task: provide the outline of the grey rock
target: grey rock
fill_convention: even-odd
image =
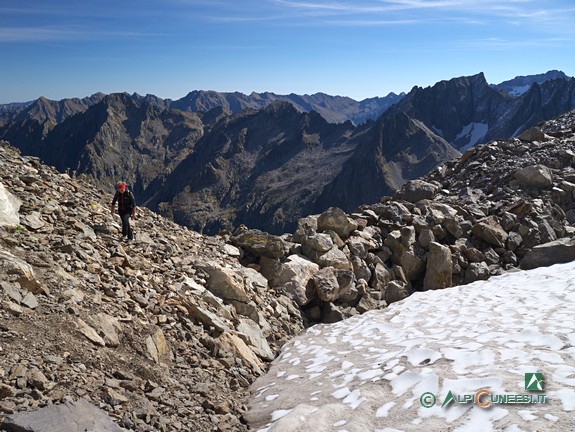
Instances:
[[[302,246],[304,246],[304,252],[307,248],[312,250],[321,253],[326,252],[332,249],[334,245],[334,242],[329,234],[321,233],[317,233],[310,236],[306,236],[302,242]]]
[[[452,286],[452,255],[449,247],[440,244],[432,241],[429,246],[429,253],[427,261],[425,277],[423,283],[423,290],[446,288]]]
[[[21,287],[35,294],[43,293],[47,293],[45,286],[37,279],[36,274],[32,266],[26,262],[0,247],[0,272],[4,272],[6,274],[14,275],[15,281],[19,283]]]
[[[546,134],[538,128],[534,127],[523,132],[517,136],[517,138],[523,141],[541,141],[549,139],[550,138],[552,138]]]
[[[408,288],[406,284],[399,281],[396,280],[388,282],[390,283],[386,286],[383,298],[388,305],[404,299],[408,297],[410,293]]]
[[[545,165],[538,164],[536,165],[532,165],[521,169],[515,172],[514,176],[518,181],[527,185],[536,187],[541,188],[550,188],[553,184],[553,174],[551,170]]]
[[[229,268],[221,267],[212,262],[209,262],[198,265],[209,274],[208,288],[213,294],[225,300],[233,300],[247,303],[250,299],[246,290],[244,280],[239,272]]]
[[[538,229],[540,234],[541,242],[543,243],[547,243],[553,241],[557,239],[557,236],[555,232],[547,220],[543,219],[538,225]]]
[[[7,431],[16,432],[52,432],[56,431],[77,432],[120,432],[125,430],[117,425],[105,412],[83,399],[72,402],[67,401],[60,405],[54,405],[31,412],[24,412],[8,415],[1,426]]]
[[[188,310],[191,316],[197,321],[202,323],[208,327],[213,327],[220,332],[229,331],[230,329],[229,325],[217,315],[209,310],[202,307],[193,303],[188,303]]]
[[[575,260],[575,238],[563,238],[557,240],[536,246],[532,250],[527,253],[520,263],[520,267],[525,270],[539,267],[548,266],[555,264],[569,262]]]
[[[313,275],[320,269],[319,265],[302,256],[296,255],[291,255],[283,265],[281,266],[277,282],[280,287],[301,306],[308,304],[315,296],[315,290],[311,281]]]
[[[487,280],[490,275],[489,268],[485,262],[481,262],[479,263],[471,263],[466,270],[465,275],[465,282],[470,283],[479,280]]]
[[[365,259],[370,249],[373,247],[370,241],[358,236],[352,236],[347,240],[347,244],[352,255],[356,256],[362,259]]]
[[[507,238],[507,234],[495,218],[489,217],[474,225],[472,229],[472,234],[489,244],[498,247],[504,247]]]
[[[350,259],[351,264],[352,262],[353,269],[356,279],[360,279],[369,280],[371,277],[371,271],[365,261],[358,257],[354,255]]]
[[[418,239],[419,244],[424,248],[428,248],[429,244],[435,240],[433,233],[429,228],[424,228],[420,233]]]
[[[330,207],[319,216],[317,221],[318,227],[318,231],[334,230],[342,239],[348,238],[351,232],[357,229],[357,223],[348,217],[346,213],[338,207]]]
[[[349,260],[347,255],[341,250],[334,246],[331,250],[320,255],[316,258],[316,262],[318,263],[320,267],[332,267],[344,270],[351,270],[353,267]]]
[[[299,219],[297,223],[297,227],[292,237],[292,241],[302,243],[305,237],[312,235],[317,232],[318,229],[317,216],[310,216],[303,218]]]
[[[261,230],[250,229],[238,233],[231,237],[231,242],[235,245],[244,249],[246,249],[258,256],[263,256],[276,259],[280,258],[284,256],[287,248],[283,240],[279,237],[260,231]]]
[[[13,301],[17,303],[21,303],[23,298],[23,294],[22,292],[17,285],[9,283],[9,282],[2,281],[1,283],[0,281],[0,287],[5,294]]]
[[[507,247],[510,251],[514,251],[520,246],[522,242],[522,238],[521,235],[513,231],[509,233],[507,240]]]
[[[377,290],[382,291],[384,290],[391,279],[391,275],[389,269],[382,263],[376,263],[371,280],[369,280],[369,286]]]
[[[317,293],[320,300],[330,302],[332,302],[340,298],[341,294],[348,292],[352,286],[354,275],[350,270],[343,270],[330,267],[322,268],[322,269],[313,276],[313,282]]]
[[[32,230],[37,230],[45,226],[45,222],[44,222],[40,213],[38,212],[34,212],[20,217],[21,224]]]
[[[413,203],[426,199],[432,199],[438,189],[437,186],[422,180],[410,180],[404,184],[396,196],[397,199],[401,199]]]
[[[253,320],[247,319],[240,319],[240,321],[236,327],[238,336],[240,336],[257,355],[264,360],[270,361],[274,359],[275,356],[261,329]]]
[[[425,274],[426,265],[421,256],[414,249],[410,249],[402,254],[397,260],[394,260],[396,264],[400,265],[403,269],[408,280],[413,281],[417,280]]]

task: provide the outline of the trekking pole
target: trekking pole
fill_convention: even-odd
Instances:
[[[137,215],[133,215],[135,216],[132,219],[132,235],[134,242],[136,239],[136,223]]]

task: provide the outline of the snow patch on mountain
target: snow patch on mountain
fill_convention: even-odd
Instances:
[[[461,140],[465,140],[467,143],[460,148],[460,151],[463,152],[474,146],[483,140],[488,131],[489,125],[485,123],[471,123],[466,125],[456,137],[455,142],[459,142]]]
[[[513,96],[520,96],[525,93],[530,89],[531,85],[532,84],[530,84],[526,85],[513,87],[509,89],[509,94]]]

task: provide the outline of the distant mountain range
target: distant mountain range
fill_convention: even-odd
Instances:
[[[124,93],[106,95],[99,93],[86,98],[52,101],[42,98],[30,103],[0,105],[0,136],[27,154],[35,155],[62,171],[67,169],[94,177],[102,187],[110,188],[120,178],[131,184],[138,201],[184,225],[209,233],[243,224],[275,233],[293,229],[298,218],[336,205],[349,212],[359,205],[377,202],[382,195],[391,194],[407,180],[421,176],[474,145],[496,139],[507,139],[544,120],[550,119],[575,108],[575,80],[557,70],[541,75],[522,77],[496,85],[488,85],[483,74],[442,81],[428,88],[415,87],[407,94],[358,101],[318,93],[311,96],[227,93],[196,91],[176,101]]]
[[[518,76],[511,80],[505,81],[499,84],[493,86],[512,96],[519,96],[527,92],[534,83],[541,84],[547,81],[558,79],[570,79],[563,71],[553,70],[542,74],[526,76]]]
[[[310,95],[278,95],[270,92],[245,94],[237,92],[231,93],[225,93],[213,91],[194,91],[179,100],[163,99],[153,95],[142,96],[136,93],[129,96],[139,105],[152,105],[161,110],[176,109],[181,111],[202,113],[207,112],[215,108],[221,108],[233,114],[241,112],[247,109],[261,109],[276,101],[288,101],[300,112],[316,111],[330,123],[342,123],[346,121],[351,121],[356,124],[375,119],[393,104],[401,100],[405,93],[398,95],[391,93],[384,97],[376,97],[363,100],[358,102],[348,97],[332,96],[321,93]],[[0,106],[0,114],[4,120],[15,120],[34,119],[40,121],[50,120],[59,123],[70,116],[84,111],[91,106],[100,102],[106,95],[102,93],[98,93],[82,99],[75,98],[58,101],[51,101],[43,97],[31,102],[5,104]]]

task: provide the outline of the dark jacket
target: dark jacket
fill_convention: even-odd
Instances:
[[[134,197],[130,190],[126,190],[122,193],[116,191],[112,201],[112,207],[117,201],[118,205],[118,213],[120,214],[131,213],[136,206]]]

